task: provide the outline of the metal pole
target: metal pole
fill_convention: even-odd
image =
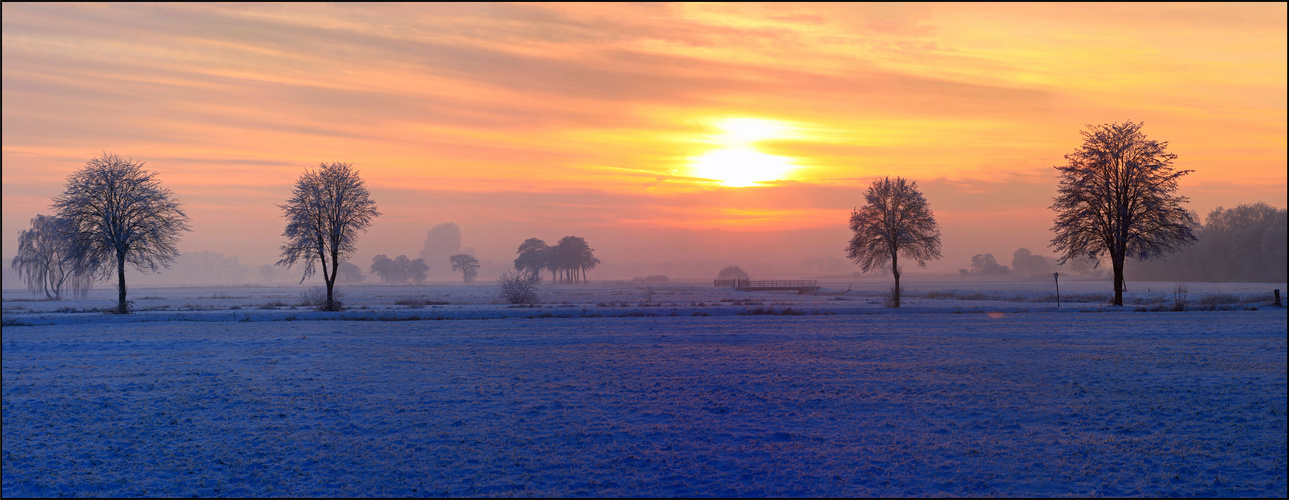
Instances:
[[[1059,283],[1059,272],[1054,272],[1053,274],[1056,285],[1056,291],[1058,309],[1060,306]]]

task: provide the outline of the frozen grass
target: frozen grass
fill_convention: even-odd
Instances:
[[[52,312],[57,303],[29,302],[37,310],[6,314],[3,341],[3,496],[944,496],[1282,496],[1286,495],[1286,318],[1285,309],[1140,313],[1090,303],[1060,310],[1040,302],[928,300],[917,282],[902,311],[880,307],[880,285],[852,294],[753,294],[679,286],[654,288],[650,298],[661,306],[641,307],[645,291],[626,286],[544,288],[551,305],[517,308],[494,304],[495,286],[349,288],[349,302],[371,309],[344,313],[255,309],[255,305],[294,296],[290,289],[237,290],[232,301],[203,291],[155,290],[173,310],[124,316],[79,312],[102,306],[93,299],[64,305],[76,312]],[[419,312],[394,302],[410,296],[453,303]],[[1245,298],[1251,292],[1191,285],[1191,297],[1222,292]],[[828,311],[828,315],[739,314],[755,311]],[[1036,296],[1041,292],[998,289],[960,292]],[[181,311],[185,304],[229,306],[224,311]]]

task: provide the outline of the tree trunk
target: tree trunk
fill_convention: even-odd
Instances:
[[[127,293],[124,269],[125,267],[125,252],[118,252],[117,256],[118,272],[118,294],[119,298],[118,309],[118,314],[125,314],[129,313],[126,298]]]
[[[331,257],[332,263],[331,272],[329,276],[328,271],[325,261],[323,263],[323,273],[327,291],[327,300],[325,310],[329,311],[333,311],[337,310],[333,297],[334,282],[338,273],[338,252],[333,250]]]
[[[894,293],[893,302],[895,309],[900,307],[901,294],[900,285],[900,276],[898,264],[898,251],[892,251],[892,271],[894,278]]]
[[[1114,288],[1114,306],[1123,306],[1122,293],[1123,295],[1124,265],[1124,256],[1120,255],[1116,256],[1112,255],[1113,278]]]

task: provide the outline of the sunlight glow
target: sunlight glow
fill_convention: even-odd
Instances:
[[[723,147],[692,158],[690,172],[693,177],[714,180],[727,187],[747,187],[762,182],[782,179],[798,167],[789,158],[759,152],[753,144],[761,140],[793,137],[792,128],[778,121],[753,118],[726,118],[712,122],[722,132],[710,141]]]
[[[745,144],[766,139],[783,138],[790,133],[790,128],[778,122],[770,120],[750,118],[728,118],[716,122],[716,126],[724,132],[719,138],[720,142]]]
[[[716,150],[694,158],[691,172],[693,176],[720,181],[722,185],[730,187],[746,187],[754,185],[759,182],[780,179],[796,168],[788,158],[762,153],[749,148],[731,148]]]

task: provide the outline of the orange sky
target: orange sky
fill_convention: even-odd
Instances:
[[[283,224],[279,208],[302,169],[333,160],[356,163],[384,215],[361,238],[353,261],[365,269],[375,253],[416,255],[430,226],[454,221],[482,260],[508,261],[523,238],[583,235],[605,262],[717,261],[734,263],[844,256],[848,216],[875,175],[899,175],[918,181],[942,227],[944,258],[929,269],[953,273],[977,253],[994,253],[1004,265],[1018,246],[1049,255],[1056,164],[1079,144],[1085,124],[1143,120],[1148,137],[1168,141],[1179,168],[1196,170],[1180,184],[1196,212],[1260,201],[1286,206],[1286,4],[1042,4],[426,5],[89,5],[3,4],[3,252],[8,260],[16,251],[18,233],[60,193],[66,176],[105,150],[144,161],[184,203],[193,222],[180,250],[214,250],[255,265],[276,260]]]

